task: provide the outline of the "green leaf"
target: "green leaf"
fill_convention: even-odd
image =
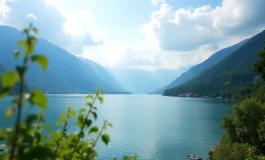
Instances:
[[[88,95],[87,94],[86,99],[93,99],[94,98],[93,95]]]
[[[24,29],[23,32],[24,33],[28,33],[28,29]]]
[[[35,121],[38,119],[37,115],[33,114],[30,115],[26,117],[26,122],[27,126],[29,126]]]
[[[43,128],[44,129],[52,130],[54,128],[50,125],[44,125]]]
[[[5,89],[6,86],[7,88],[10,87],[10,88],[13,87],[18,80],[18,76],[17,76],[16,72],[10,71],[6,72],[2,75],[2,85]]]
[[[35,136],[37,143],[39,143],[41,139],[41,134],[37,132],[35,132]]]
[[[56,155],[57,156],[53,151],[53,150],[45,146],[43,146],[37,145],[39,146],[35,146],[31,148],[29,153],[27,154],[31,157],[29,159],[35,160],[37,159],[41,160],[39,159],[43,160],[52,159],[56,159]]]
[[[5,113],[5,116],[8,117],[12,115],[15,111],[15,108],[14,107],[10,107],[10,109],[9,107]]]
[[[48,65],[48,60],[45,56],[41,55],[33,55],[31,58],[32,61],[34,62],[38,62],[40,66],[41,66],[43,70],[46,70]]]
[[[96,112],[92,112],[92,116],[93,115],[96,120],[97,118],[97,113]]]
[[[24,49],[27,54],[28,55],[32,54],[34,50],[34,44],[32,43],[33,42],[28,39],[24,45]]]
[[[80,127],[82,126],[84,119],[84,115],[82,114],[81,113],[78,117],[77,125]]]
[[[107,134],[105,134],[101,136],[103,142],[104,142],[107,146],[110,141],[110,136]]]
[[[112,127],[114,126],[110,123],[106,124],[110,127]]]
[[[60,115],[60,119],[62,120],[66,117],[66,113],[65,115],[64,113]]]
[[[0,88],[0,98],[2,98],[8,95],[9,91],[10,93],[11,88]]]
[[[98,97],[99,102],[102,104],[104,100],[103,97]]]
[[[56,125],[58,126],[62,123],[62,119],[58,119],[60,120],[57,120]]]
[[[97,126],[95,126],[91,127],[91,129],[89,130],[89,134],[93,133],[97,133],[99,129],[98,128]]]
[[[16,60],[20,55],[20,51],[16,50],[15,49],[14,56]]]
[[[88,111],[84,108],[83,108],[79,110],[79,113],[82,113]]]
[[[85,137],[84,136],[84,132],[82,131],[79,132],[81,138]]]
[[[37,28],[33,28],[34,33],[37,34],[38,34],[38,32]]]
[[[86,105],[92,107],[92,103],[91,102],[87,102]]]
[[[32,43],[36,43],[37,41],[38,40],[34,37],[32,36],[29,38]]]
[[[72,117],[76,117],[76,112],[73,110],[71,110],[70,114]]]
[[[85,126],[89,127],[92,123],[92,120],[88,119],[90,120],[86,119],[85,122]]]
[[[33,104],[39,105],[41,108],[46,109],[47,107],[47,98],[43,92],[39,90],[36,90],[32,91],[30,99],[30,102]]]
[[[23,40],[19,40],[21,41],[18,41],[17,45],[19,46],[23,46],[25,43],[25,41]]]

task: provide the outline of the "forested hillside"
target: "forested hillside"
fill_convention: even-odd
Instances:
[[[190,92],[195,95],[200,96],[214,96],[212,97],[220,96],[222,92],[228,91],[238,86],[249,83],[255,83],[255,77],[257,77],[257,73],[253,71],[253,65],[259,58],[258,54],[263,48],[265,36],[265,31],[264,31],[251,38],[248,42],[214,66],[211,68],[203,72],[198,76],[182,85],[165,91],[163,95],[172,96],[177,96],[182,93]]]

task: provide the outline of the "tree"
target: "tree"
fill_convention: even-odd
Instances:
[[[254,69],[258,74],[259,72],[260,77],[265,81],[265,46],[264,49],[262,52],[258,53],[260,57],[260,60],[255,63],[254,65]]]

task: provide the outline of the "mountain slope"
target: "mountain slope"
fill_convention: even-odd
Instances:
[[[116,87],[114,88],[112,89],[114,90],[118,90],[122,91],[127,92],[116,78],[108,71],[103,67],[97,63],[93,61],[80,57],[78,58],[85,63],[85,64],[89,66],[102,82],[103,82],[107,85],[111,87]]]
[[[43,72],[39,66],[35,64],[30,66],[30,69],[26,75],[26,79],[29,85],[30,84],[32,88],[36,88],[44,90],[51,93],[81,93],[94,92],[97,87],[101,87],[102,90],[107,93],[120,92],[124,92],[124,90],[117,89],[121,86],[116,86],[114,85],[110,86],[103,81],[98,76],[93,70],[93,69],[78,58],[62,49],[54,45],[43,39],[39,39],[36,45],[35,49],[35,53],[44,54],[49,60],[49,65],[47,71]],[[21,63],[21,60],[15,61],[13,57],[13,52],[17,47],[16,45],[18,40],[24,38],[21,32],[13,28],[4,26],[0,26],[0,64],[4,65],[7,69],[14,69],[14,67],[17,63]]]
[[[234,45],[223,49],[215,53],[206,60],[203,62],[199,64],[194,66],[186,72],[182,74],[173,81],[173,82],[166,86],[156,91],[155,93],[162,93],[167,89],[175,87],[180,85],[194,78],[204,71],[212,67],[216,64],[235,51],[245,44],[248,40],[249,39],[246,39],[237,44]]]
[[[153,71],[150,72],[153,77],[159,81],[159,83],[163,86],[164,86],[170,83],[174,80],[175,80],[175,78],[179,76],[190,68],[187,67],[187,68],[180,67],[182,68],[174,69],[160,69]]]
[[[163,95],[177,95],[183,92],[193,92],[201,95],[218,96],[222,92],[233,88],[240,85],[247,83],[252,83],[257,75],[253,70],[253,65],[259,58],[257,53],[261,51],[264,45],[265,35],[265,30],[255,36],[249,40],[241,47],[231,54],[229,55],[217,64],[211,68],[203,72],[198,76],[190,81],[178,87],[173,88],[165,91]]]

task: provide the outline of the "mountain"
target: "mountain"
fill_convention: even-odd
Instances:
[[[161,69],[153,71],[147,71],[139,69],[131,69],[133,68],[127,69],[120,69],[108,68],[108,69],[116,78],[116,79],[120,81],[122,86],[128,90],[133,93],[149,93],[167,84],[172,81],[175,77],[175,75],[180,74],[186,69],[182,68],[177,70],[165,69]]]
[[[223,92],[234,88],[242,84],[251,83],[255,82],[255,78],[258,74],[253,71],[253,65],[259,58],[258,53],[263,49],[265,37],[265,30],[252,38],[245,43],[245,44],[229,55],[217,64],[210,68],[204,71],[198,76],[182,85],[165,91],[163,95],[178,95],[184,92],[192,92],[201,95],[215,96],[219,96]]]
[[[212,67],[216,64],[235,51],[243,45],[249,40],[247,39],[246,39],[234,45],[223,49],[215,53],[206,60],[203,62],[190,68],[187,72],[185,72],[179,76],[175,76],[178,77],[172,82],[166,86],[154,92],[155,93],[162,93],[167,89],[175,87],[180,85],[194,78],[204,71]]]
[[[235,51],[243,45],[249,40],[247,39],[246,39],[234,45],[223,49],[215,53],[206,60],[203,62],[199,64],[194,66],[191,68],[186,72],[182,74],[178,77],[172,82],[161,90],[160,88],[160,93],[164,91],[166,89],[175,87],[180,85],[194,78],[204,71],[212,67],[216,64]]]
[[[29,70],[26,75],[26,79],[28,83],[33,88],[37,88],[45,91],[51,93],[81,93],[94,92],[97,87],[99,87],[106,93],[122,93],[127,91],[122,89],[120,85],[113,84],[111,85],[100,77],[105,73],[95,73],[93,69],[83,61],[59,47],[47,41],[39,38],[35,48],[35,53],[39,53],[44,55],[48,58],[49,62],[48,68],[44,73],[41,69],[37,64],[34,64],[29,67]],[[22,62],[21,60],[15,61],[13,56],[13,52],[17,47],[17,41],[23,38],[23,36],[21,32],[13,28],[5,26],[0,26],[0,64],[4,65],[8,69],[14,69],[15,65]]]
[[[89,66],[98,77],[98,78],[109,86],[112,87],[112,86],[116,88],[113,88],[113,90],[118,90],[127,92],[126,89],[124,89],[120,82],[108,71],[103,67],[97,63],[88,59],[87,59],[80,57],[79,58],[79,59]]]

